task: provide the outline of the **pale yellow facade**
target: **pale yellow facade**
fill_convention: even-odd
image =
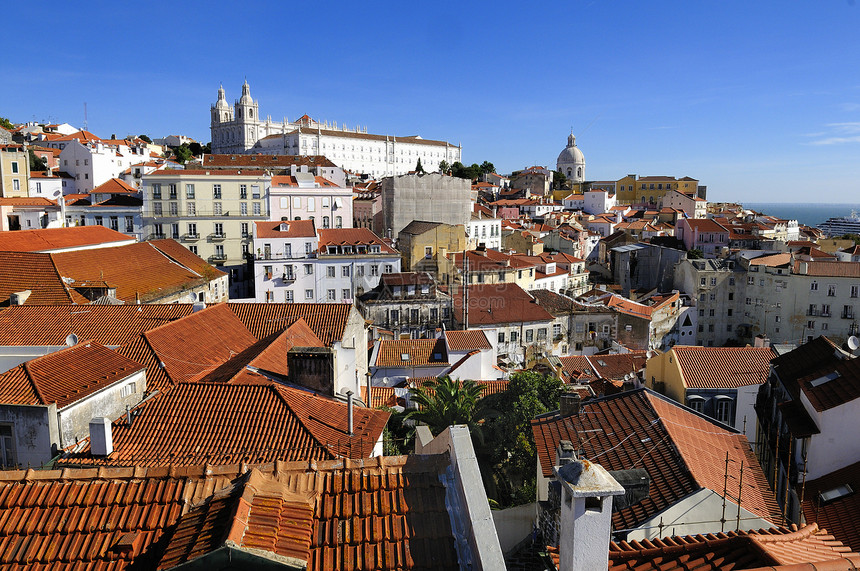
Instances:
[[[8,145],[0,145],[0,197],[27,197],[29,182],[29,157],[26,149],[23,145],[12,144]]]
[[[687,177],[680,179],[673,177],[654,176],[638,177],[634,175],[628,175],[616,181],[616,200],[618,204],[640,204],[644,203],[659,204],[666,193],[671,190],[676,190],[688,194],[694,194],[698,192],[698,180]]]
[[[646,362],[645,377],[645,386],[667,396],[680,403],[685,403],[686,391],[683,375],[674,350],[670,350],[652,357]]]

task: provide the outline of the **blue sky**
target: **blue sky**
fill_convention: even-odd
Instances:
[[[101,136],[145,133],[155,137],[178,133],[209,141],[209,108],[222,82],[232,103],[246,76],[263,115],[293,119],[305,113],[381,134],[412,135],[463,143],[465,163],[492,161],[501,173],[534,164],[553,165],[572,126],[587,160],[587,179],[614,180],[627,174],[693,176],[709,186],[709,199],[757,202],[860,202],[860,7],[854,0],[689,2],[572,0],[555,2],[343,2],[144,2],[43,2],[37,8],[21,2],[6,7],[4,21],[15,31],[0,63],[6,87],[0,96],[0,114],[17,122],[36,119],[83,125],[84,101],[88,108],[89,130]]]

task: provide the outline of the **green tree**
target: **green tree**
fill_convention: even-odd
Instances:
[[[182,145],[175,147],[170,147],[174,155],[177,162],[183,164],[192,158],[193,154],[187,144],[183,143]]]
[[[415,172],[418,174],[426,174],[421,161],[420,157],[419,157],[415,168]]]
[[[47,162],[45,158],[37,156],[33,150],[28,148],[29,161],[29,165],[30,171],[47,171]]]
[[[480,168],[483,174],[495,173],[496,172],[493,163],[492,163],[488,161],[484,161],[480,166]]]
[[[468,426],[473,436],[483,442],[481,423],[492,415],[492,411],[485,407],[482,397],[482,387],[473,381],[467,380],[460,382],[446,376],[426,382],[421,387],[410,389],[411,400],[418,405],[418,409],[411,410],[406,414],[406,418],[426,424],[435,436],[451,425],[464,424]]]
[[[443,160],[439,163],[439,170],[442,174],[446,174],[451,170],[451,166],[447,161]]]
[[[694,248],[687,251],[687,259],[700,259],[704,257],[702,250]]]
[[[850,234],[845,234],[839,237],[839,239],[848,240],[852,240],[856,244],[860,244],[860,235],[856,234],[854,234],[848,233]]]
[[[3,129],[9,130],[13,129],[15,126],[8,118],[4,117],[0,117],[0,127],[5,128]]]
[[[150,137],[144,134],[142,134],[138,136],[138,138],[150,144],[152,143],[152,141]]]
[[[563,189],[568,188],[567,183],[567,178],[565,174],[560,171],[554,171],[553,184],[553,189]]]
[[[534,501],[536,490],[536,449],[530,423],[536,416],[558,408],[564,385],[560,379],[551,375],[544,375],[531,371],[522,371],[511,376],[505,391],[485,397],[483,405],[498,412],[484,424],[483,430],[487,436],[486,444],[480,452],[488,455],[488,461],[492,467],[496,493],[495,499],[503,506],[517,505]]]
[[[203,153],[203,147],[196,141],[189,144],[188,147],[191,152],[193,156],[198,157]]]

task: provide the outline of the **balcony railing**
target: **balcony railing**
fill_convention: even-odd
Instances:
[[[215,255],[211,255],[208,259],[210,263],[216,263],[220,262],[222,263],[226,261],[228,257],[224,254],[213,254]]]
[[[164,239],[166,238],[166,234],[162,233],[153,233],[148,236],[148,240],[159,240]]]
[[[282,253],[278,252],[272,253],[263,252],[255,255],[255,260],[286,260],[309,259],[313,259],[317,257],[317,252],[305,253]]]
[[[200,237],[200,235],[196,233],[188,233],[184,235],[183,234],[182,239],[184,241],[198,241]]]
[[[852,310],[851,312],[843,311],[841,314],[841,318],[844,319],[853,319],[855,318],[855,314]]]
[[[214,242],[216,241],[221,242],[219,241],[224,241],[226,238],[226,234],[222,232],[223,233],[213,233],[208,236],[209,240]]]

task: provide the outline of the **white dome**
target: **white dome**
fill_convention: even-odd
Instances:
[[[242,95],[239,101],[240,105],[252,105],[253,101],[250,95],[250,88],[246,80],[242,87]]]
[[[229,107],[226,100],[225,93],[222,85],[218,91],[218,98],[216,104],[216,109],[228,109]]]
[[[558,156],[556,165],[557,169],[574,182],[584,182],[585,159],[583,154],[580,149],[576,146],[575,137],[572,133],[568,138],[568,145]]]

